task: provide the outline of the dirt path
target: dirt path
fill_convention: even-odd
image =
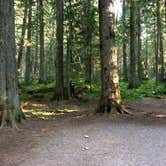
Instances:
[[[166,100],[163,100],[148,98],[142,101],[126,102],[127,107],[133,110],[152,112],[154,116],[123,116],[113,115],[109,117],[106,115],[102,116],[98,115],[87,114],[86,110],[90,110],[96,106],[97,101],[89,101],[81,103],[77,103],[76,101],[66,102],[59,104],[55,103],[51,103],[48,105],[45,103],[25,103],[24,108],[28,117],[26,121],[20,126],[21,130],[19,131],[13,131],[10,129],[4,129],[0,130],[0,166],[166,166],[166,141],[165,143],[166,136]],[[30,110],[34,109],[34,108],[40,112],[44,109],[48,110],[57,108],[57,113],[53,114],[49,113],[32,116]]]

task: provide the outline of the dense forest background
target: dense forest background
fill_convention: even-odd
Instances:
[[[131,88],[139,86],[143,80],[155,80],[159,83],[164,81],[165,45],[165,18],[165,3],[163,0],[157,1],[135,1],[133,5],[128,0],[121,2],[122,8],[122,15],[119,14],[116,18],[116,23],[117,27],[116,34],[116,41],[118,49],[118,58],[120,79],[122,80],[129,81]],[[55,79],[56,39],[56,4],[54,0],[21,1],[15,0],[15,6],[16,36],[18,69],[20,78],[25,78],[25,82],[29,83],[35,80],[39,80],[39,82],[47,82]],[[64,17],[63,24],[63,46],[64,54],[63,58],[64,66],[64,79],[66,84],[69,79],[76,81],[95,82],[100,82],[99,32],[98,11],[98,2],[94,0],[90,1],[86,0],[79,1],[65,0],[63,10]],[[134,86],[133,84],[131,79],[135,79]]]
[[[139,0],[125,0],[121,1],[105,0],[106,1],[98,0],[84,0],[80,1],[72,0],[20,0],[8,1],[0,1],[0,36],[1,40],[0,45],[1,50],[0,55],[1,61],[0,66],[1,70],[0,95],[1,98],[0,103],[1,110],[4,110],[2,114],[2,122],[12,122],[15,126],[15,120],[20,121],[25,114],[21,111],[19,98],[24,101],[33,98],[56,100],[62,100],[71,98],[71,86],[70,88],[71,79],[75,86],[75,92],[74,96],[79,99],[83,97],[100,97],[98,112],[110,111],[114,106],[120,113],[123,109],[121,99],[135,99],[142,98],[146,96],[164,96],[166,93],[165,89],[166,77],[165,67],[166,63],[166,35],[166,0],[147,0],[143,1]],[[19,86],[19,91],[17,88],[17,82]],[[119,5],[114,5],[118,2]]]

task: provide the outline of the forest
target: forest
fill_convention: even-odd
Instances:
[[[114,133],[116,148],[123,148],[117,143],[119,138],[125,146],[127,154],[131,153],[128,143],[122,141],[119,137],[127,137],[135,150],[133,154],[135,160],[131,160],[131,165],[137,165],[138,149],[136,142],[141,138],[146,139],[146,134],[154,136],[147,146],[151,147],[156,143],[156,150],[153,154],[159,152],[159,157],[154,160],[146,159],[148,153],[152,153],[150,149],[143,149],[141,165],[156,165],[157,162],[164,166],[166,163],[166,159],[161,159],[164,155],[162,150],[158,152],[159,146],[166,147],[163,139],[166,135],[165,129],[166,107],[166,0],[52,0],[0,0],[0,136],[0,155],[0,166],[8,166],[13,164],[17,166],[46,165],[81,165],[94,166],[112,165],[119,166],[130,165],[130,156],[125,161],[119,153],[116,161],[106,154],[115,155],[108,140],[112,138],[110,131]],[[80,134],[87,145],[82,145],[81,152],[76,153],[79,142],[74,143],[75,139],[81,141]],[[90,159],[89,155],[95,154],[94,143],[101,151],[101,160],[96,156]],[[22,148],[22,159],[17,155],[19,144],[25,144]],[[32,154],[28,157],[33,148],[40,152],[35,158]],[[158,125],[158,132],[163,136],[160,141],[154,129]],[[57,141],[61,143],[58,149],[50,144]],[[140,129],[136,127],[143,127],[144,131],[139,135]],[[57,153],[56,158],[51,157],[51,153]],[[135,141],[128,137],[133,134]],[[39,139],[39,146],[35,143]],[[97,140],[99,135],[102,141]],[[123,133],[126,129],[128,134]],[[55,131],[59,132],[57,137]],[[85,153],[85,160],[82,153]],[[31,142],[29,138],[34,138]],[[106,146],[106,150],[101,148]],[[9,155],[13,151],[14,155]],[[55,159],[55,163],[50,161]],[[105,153],[108,158],[104,157]]]

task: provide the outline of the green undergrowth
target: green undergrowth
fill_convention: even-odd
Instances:
[[[43,84],[36,83],[34,82],[29,85],[23,84],[25,83],[20,83],[19,87],[19,91],[20,99],[24,101],[34,98],[37,99],[43,99],[41,98],[49,99],[53,98],[54,92],[55,83]]]
[[[121,89],[121,93],[122,99],[130,100],[143,99],[144,97],[159,96],[166,96],[166,89],[164,84],[156,85],[155,81],[151,80],[149,81],[144,81],[139,88],[135,89],[128,89],[128,83],[126,82],[121,82],[120,85]],[[34,98],[39,99],[51,99],[53,98],[55,85],[54,83],[44,84],[33,83],[30,85],[26,85],[23,83],[21,83],[20,86],[19,91],[21,100],[26,100]],[[90,86],[89,84],[85,84],[83,80],[79,80],[81,81],[75,81],[75,87],[84,88],[85,86],[87,87],[86,89],[82,91],[81,95],[82,97],[95,98],[99,98],[101,93],[101,87],[100,83],[92,83],[91,88],[92,91],[90,91]]]
[[[143,99],[145,97],[166,96],[166,89],[164,85],[165,84],[156,85],[155,81],[144,81],[139,88],[135,89],[128,89],[128,84],[124,82],[121,82],[121,93],[122,99],[132,100],[139,99]]]

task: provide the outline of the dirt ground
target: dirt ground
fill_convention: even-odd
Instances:
[[[97,106],[98,100],[85,100],[81,102],[77,100],[64,101],[59,103],[55,102],[35,101],[30,101],[22,104],[22,108],[26,114],[27,119],[19,126],[19,130],[13,130],[9,128],[4,128],[0,130],[0,166],[165,166],[166,164],[166,99],[146,98],[144,100],[125,102],[126,108],[135,113],[135,116],[127,115],[119,115],[115,114],[109,115],[106,114],[102,116],[97,114],[93,114],[93,109]]]

